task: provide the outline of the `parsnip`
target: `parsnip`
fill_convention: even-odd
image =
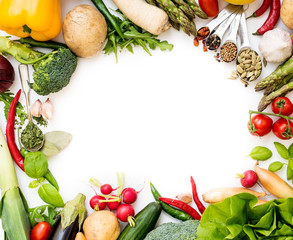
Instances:
[[[126,17],[130,19],[131,21],[145,30],[155,35],[158,35],[167,30],[171,27],[171,26],[168,20],[168,15],[161,9],[155,6],[149,4],[144,1],[146,0],[113,0],[113,1]]]
[[[258,167],[257,164],[253,167],[258,176],[258,178],[263,187],[269,192],[275,196],[279,198],[286,198],[293,197],[293,188],[276,174],[265,169]]]
[[[237,194],[245,192],[248,193],[255,195],[257,197],[263,197],[267,194],[264,192],[258,192],[244,188],[238,187],[227,187],[225,188],[221,188],[213,189],[207,192],[202,195],[203,199],[206,203],[214,203],[222,201],[227,198]]]

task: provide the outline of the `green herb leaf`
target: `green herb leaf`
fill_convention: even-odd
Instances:
[[[63,207],[64,205],[64,204],[63,200],[61,196],[55,187],[54,187],[50,184],[44,184],[42,185],[41,185],[38,191],[38,193],[40,197],[43,201],[56,207]]]
[[[285,164],[279,161],[277,161],[272,163],[269,165],[269,166],[268,170],[272,172],[275,172],[281,169],[282,169],[282,168],[284,165]]]
[[[39,222],[43,221],[48,222],[52,228],[57,219],[57,217],[60,212],[61,211],[56,211],[56,208],[50,205],[44,205],[34,208],[30,208],[29,211],[29,217],[31,224],[32,228]],[[47,211],[47,215],[46,213]]]
[[[288,160],[289,158],[289,152],[287,148],[282,144],[278,142],[274,142],[274,144],[279,154],[283,159]]]
[[[34,180],[30,182],[28,187],[31,188],[37,188],[39,185],[40,184],[38,180]]]
[[[48,162],[45,155],[42,153],[38,151],[36,152],[29,152],[25,155],[24,168],[27,175],[32,178],[40,178],[44,176],[47,173],[48,169]]]
[[[255,147],[251,150],[249,157],[250,156],[252,159],[260,161],[264,161],[272,157],[272,151],[265,147],[259,146]]]
[[[292,160],[293,158],[293,142],[289,147],[288,149],[289,153],[289,156]]]
[[[288,163],[287,168],[287,180],[293,179],[293,170]]]

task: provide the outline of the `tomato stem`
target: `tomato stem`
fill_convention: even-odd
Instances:
[[[260,114],[274,116],[283,118],[287,120],[293,120],[293,117],[291,117],[279,114],[272,113],[262,112],[249,110],[250,118],[251,120],[251,115],[254,114]]]

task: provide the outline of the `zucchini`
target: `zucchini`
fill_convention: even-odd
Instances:
[[[162,209],[160,203],[156,202],[151,202],[135,216],[135,227],[132,227],[128,224],[121,233],[118,239],[119,240],[143,240],[150,231],[154,228],[161,213]]]

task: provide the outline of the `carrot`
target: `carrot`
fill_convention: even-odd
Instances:
[[[293,188],[276,174],[268,170],[261,168],[257,166],[257,162],[254,167],[254,169],[258,176],[260,182],[265,189],[269,192],[275,196],[279,198],[286,198],[293,197]]]
[[[221,188],[213,189],[207,192],[202,195],[204,201],[208,203],[214,203],[222,201],[227,198],[237,194],[245,192],[248,193],[255,195],[257,197],[263,197],[267,194],[264,192],[258,192],[244,188],[238,187],[228,187],[226,188]]]
[[[168,20],[168,15],[161,9],[155,6],[151,5],[147,3],[143,0],[131,0],[133,1],[125,0],[112,0],[115,4],[125,16],[131,20],[131,21],[145,30],[155,35],[158,35],[167,30],[171,27],[171,25]]]
[[[75,240],[86,240],[86,239],[83,233],[82,232],[78,232],[76,235]]]

